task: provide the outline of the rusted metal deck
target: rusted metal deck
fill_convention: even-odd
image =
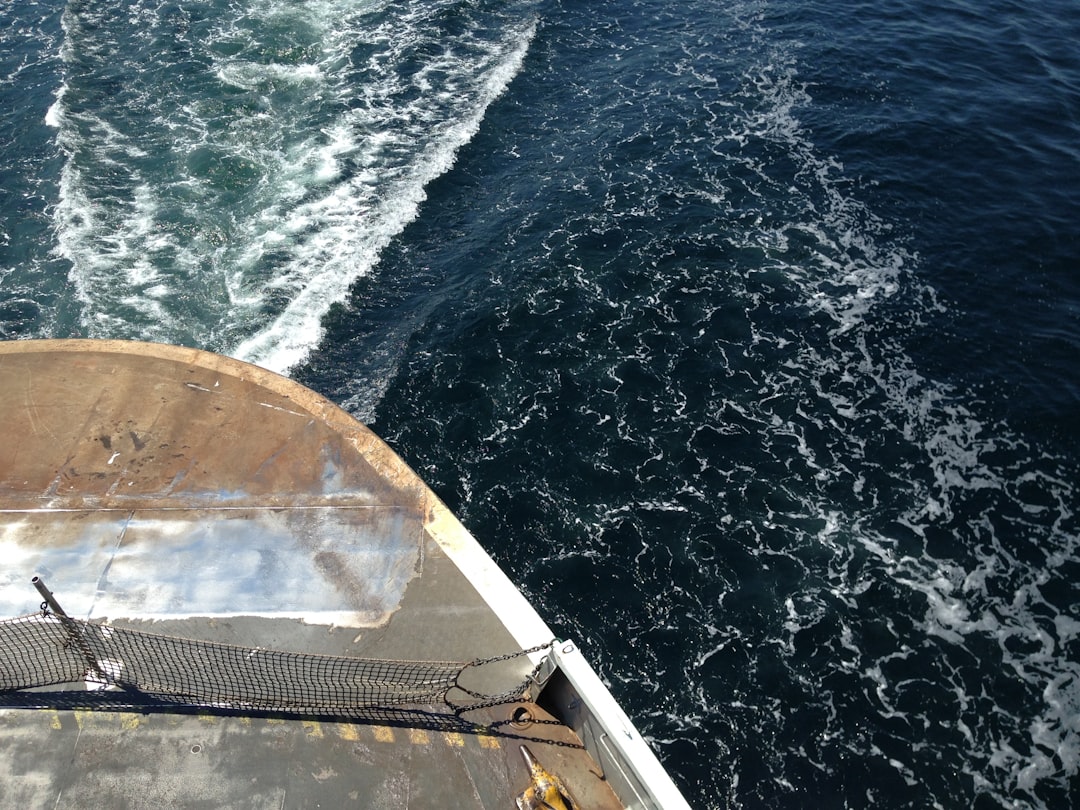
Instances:
[[[309,653],[396,659],[466,661],[511,653],[552,640],[549,629],[427,487],[371,432],[328,401],[291,381],[237,361],[185,348],[116,342],[30,341],[0,344],[0,617],[34,612],[40,601],[29,580],[40,574],[72,617],[188,638]],[[241,711],[229,706],[173,706],[92,684],[0,693],[0,806],[25,808],[226,807],[511,808],[530,780],[519,749],[524,743],[545,767],[561,776],[581,808],[620,808],[602,765],[592,759],[575,733],[533,702],[518,702],[456,714],[444,705],[298,714]],[[477,670],[470,688],[493,694],[525,679],[538,659],[536,655],[508,659]]]

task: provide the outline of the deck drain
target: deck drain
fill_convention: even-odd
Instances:
[[[526,728],[532,723],[534,719],[530,710],[523,706],[518,706],[513,712],[510,719],[511,725],[517,728]]]

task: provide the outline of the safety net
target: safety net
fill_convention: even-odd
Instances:
[[[0,620],[0,692],[81,682],[97,688],[122,688],[173,702],[232,708],[292,712],[347,712],[361,708],[443,703],[461,709],[520,700],[531,682],[531,677],[500,694],[481,694],[461,687],[460,676],[465,669],[538,651],[548,645],[493,658],[465,662],[384,660],[291,652],[167,636],[60,616],[45,610],[36,614]],[[455,687],[464,700],[452,700],[448,695]]]

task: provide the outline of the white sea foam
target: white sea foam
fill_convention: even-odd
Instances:
[[[396,7],[329,0],[292,7],[266,1],[211,21],[202,38],[193,38],[169,10],[138,2],[131,10],[132,29],[100,19],[101,11],[80,7],[64,12],[64,60],[90,66],[68,76],[48,115],[67,159],[61,171],[60,199],[54,210],[59,255],[68,260],[86,335],[101,337],[130,337],[201,345],[282,371],[301,361],[321,337],[321,319],[359,277],[371,271],[385,246],[417,215],[427,184],[452,166],[458,149],[476,134],[487,108],[519,71],[536,23],[507,14],[504,30],[490,30],[482,23],[449,36],[439,26],[436,9],[423,2]],[[145,66],[128,53],[128,38],[168,43],[196,54],[183,65],[183,93],[155,92],[134,83],[120,92],[134,95],[115,106],[93,107],[82,98],[118,63],[135,76],[151,71],[169,81],[171,64]],[[372,47],[372,59],[353,60],[354,48]]]
[[[709,454],[697,450],[698,441],[744,429],[762,445],[761,458],[808,482],[800,485],[778,474],[763,489],[789,508],[754,503],[754,519],[725,521],[724,530],[760,558],[762,579],[777,559],[812,580],[785,594],[768,640],[790,660],[792,684],[806,679],[822,721],[820,748],[801,748],[807,761],[834,743],[863,758],[885,760],[908,785],[937,790],[919,762],[955,762],[973,786],[1009,807],[1046,807],[1041,792],[1075,781],[1080,757],[1080,667],[1070,658],[1080,626],[1050,594],[1080,557],[1080,540],[1073,536],[1075,487],[1060,459],[1026,444],[1007,426],[981,418],[970,398],[922,375],[897,338],[899,312],[916,324],[942,310],[935,294],[910,272],[920,260],[863,202],[841,164],[820,152],[798,115],[814,102],[790,52],[770,47],[764,34],[760,66],[747,71],[745,95],[727,99],[732,115],[716,118],[716,135],[730,174],[711,169],[695,196],[740,223],[725,236],[736,250],[760,250],[765,291],[725,282],[747,312],[748,348],[733,344],[727,366],[739,369],[717,387],[716,425],[698,425],[685,449],[703,471],[711,469]],[[919,745],[899,752],[849,734],[849,719],[832,691],[837,672],[858,672],[881,720],[933,732]],[[827,664],[810,667],[807,637],[820,644],[830,616],[839,616]],[[761,473],[730,469],[723,473],[728,498],[737,501]],[[909,628],[904,615],[882,615],[882,591],[921,606]],[[738,361],[761,349],[788,360],[746,370]],[[823,340],[783,331],[789,321],[822,330]],[[698,668],[721,651],[710,638],[698,647]],[[850,503],[837,510],[836,486],[850,486]],[[744,404],[724,388],[746,386]],[[795,165],[794,177],[777,170],[764,154],[781,166]],[[815,533],[804,526],[811,518],[825,527]],[[867,704],[843,699],[858,712]],[[761,717],[771,711],[761,698]]]
[[[244,341],[232,352],[238,357],[281,372],[301,361],[322,336],[321,320],[331,305],[343,298],[353,281],[370,270],[389,241],[416,217],[428,183],[452,167],[458,149],[476,134],[489,104],[500,95],[519,69],[536,27],[532,26],[522,32],[512,48],[490,67],[473,103],[458,121],[445,122],[437,136],[384,188],[372,189],[369,174],[361,173],[352,183],[334,190],[330,195],[299,207],[292,216],[306,228],[317,222],[318,236],[309,243],[307,253],[287,269],[287,276],[278,280],[296,290],[286,308],[267,329]],[[398,145],[392,135],[384,130],[366,145],[373,157]],[[360,148],[339,128],[329,154],[339,154]],[[369,122],[360,121],[357,130]]]
[[[55,128],[60,128],[62,124],[63,108],[63,98],[67,88],[66,83],[61,83],[54,95],[55,100],[46,112],[45,123],[49,126]]]

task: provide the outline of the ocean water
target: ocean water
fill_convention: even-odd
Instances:
[[[1062,808],[1080,805],[1080,13],[1076,0],[839,0],[399,0],[9,0],[0,4],[0,336],[142,338],[204,347],[288,373],[369,422],[434,487],[562,635],[578,640],[696,808]]]

